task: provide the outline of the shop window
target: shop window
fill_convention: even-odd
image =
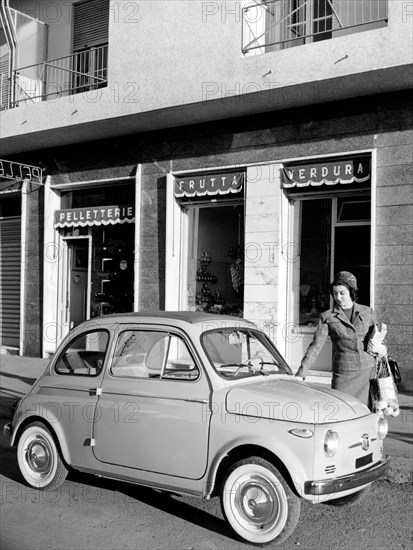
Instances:
[[[187,302],[186,309],[242,316],[243,310],[244,282],[244,208],[243,201],[229,205],[211,205],[192,206],[188,208],[189,226],[189,251],[187,281]]]
[[[92,287],[91,317],[112,313],[133,312],[134,296],[133,288],[134,282],[134,236],[135,228],[133,223],[108,227],[93,227],[92,232],[94,245],[93,250],[91,279]]]
[[[339,198],[337,206],[338,213],[337,214],[337,222],[366,221],[370,221],[371,202],[370,200],[362,199],[355,199]]]
[[[299,201],[301,210],[300,244],[299,321],[300,325],[315,325],[318,321],[321,312],[329,308],[331,304],[329,285],[337,271],[345,270],[354,273],[358,281],[360,303],[370,304],[370,197],[332,197],[309,199]]]
[[[133,185],[112,185],[108,186],[92,187],[84,189],[78,189],[67,191],[63,191],[61,194],[61,209],[90,207],[97,206],[107,206],[119,203],[121,197],[121,204],[134,204],[135,200],[135,189]]]

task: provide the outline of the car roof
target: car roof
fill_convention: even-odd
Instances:
[[[182,311],[143,311],[139,312],[132,312],[107,315],[92,318],[85,322],[85,324],[90,322],[102,324],[113,323],[154,322],[167,323],[173,321],[181,323],[196,324],[211,322],[216,322],[221,326],[224,321],[232,325],[243,324],[254,326],[254,323],[243,318],[235,316],[227,315],[214,314],[202,312]]]

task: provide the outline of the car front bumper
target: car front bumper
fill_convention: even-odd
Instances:
[[[310,481],[305,482],[304,487],[304,493],[308,495],[322,495],[335,494],[359,487],[363,486],[376,480],[383,475],[387,468],[390,458],[386,457],[381,461],[362,471],[340,477],[329,479]]]

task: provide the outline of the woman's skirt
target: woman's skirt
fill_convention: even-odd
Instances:
[[[367,406],[369,406],[369,401],[370,381],[372,370],[370,369],[359,369],[361,370],[333,372],[332,384],[332,388],[351,395],[358,399]]]

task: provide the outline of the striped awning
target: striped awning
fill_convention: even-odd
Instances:
[[[64,209],[55,211],[54,220],[54,227],[57,228],[84,226],[111,225],[129,223],[134,223],[135,219],[135,212],[134,205],[125,205],[121,206],[115,205],[110,206],[100,206],[84,208]]]
[[[223,173],[213,173],[177,178],[175,180],[175,198],[192,197],[199,197],[223,195],[227,195],[241,193],[244,187],[245,172],[227,172]]]
[[[337,161],[298,165],[292,165],[284,166],[282,170],[282,186],[287,189],[296,188],[319,188],[325,186],[335,186],[346,185],[354,183],[361,184],[370,180],[370,158],[364,157],[365,158],[350,159]]]

